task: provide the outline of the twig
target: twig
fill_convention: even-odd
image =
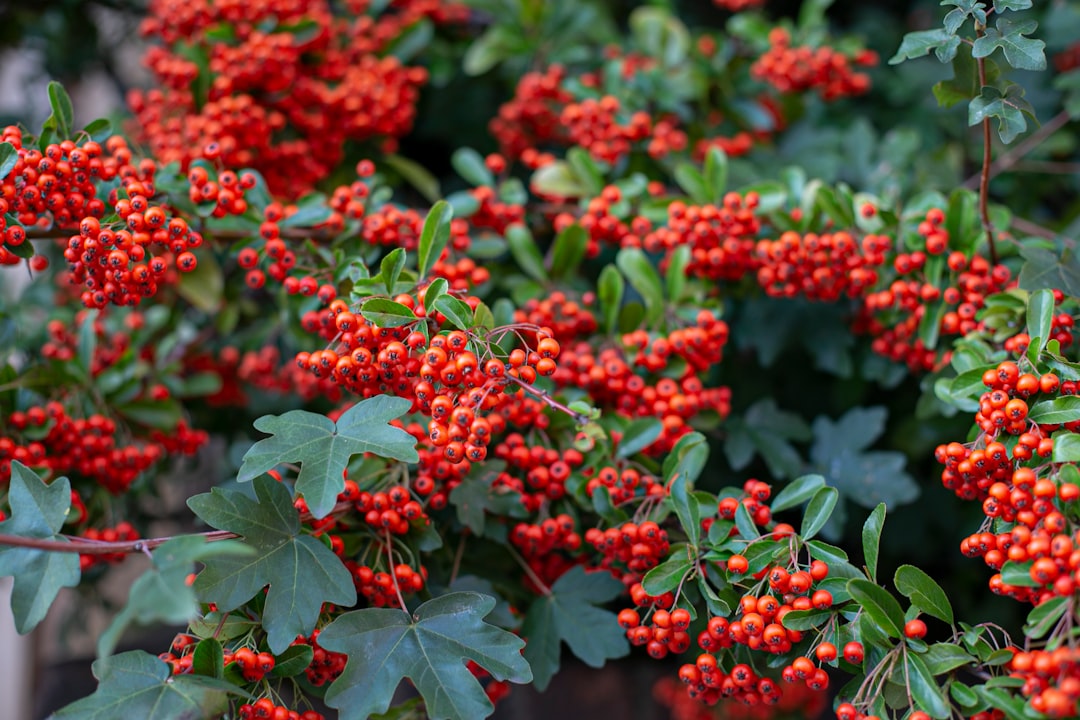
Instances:
[[[991,164],[989,171],[992,176],[996,176],[1014,166],[1029,153],[1044,142],[1047,138],[1066,124],[1070,120],[1068,112],[1062,111],[1048,121],[1022,142],[1001,156]],[[979,186],[981,179],[981,173],[977,173],[967,179],[962,186],[968,189],[974,189]],[[980,69],[984,68],[980,58]],[[984,81],[984,76],[980,75],[980,81]],[[989,124],[988,118],[984,123]]]
[[[394,568],[394,562],[392,552],[392,537],[389,528],[386,529],[386,552],[388,564],[387,570],[392,580],[399,604],[402,610],[408,614],[408,609],[405,603]]]
[[[532,582],[536,585],[543,595],[550,597],[552,596],[552,591],[539,577],[512,545],[506,544],[506,548],[514,559],[520,565]]]
[[[454,558],[450,575],[448,585],[452,585],[456,579],[463,559],[464,550],[469,529],[465,528],[462,533]]]
[[[998,261],[993,229],[990,219],[988,206],[989,198],[989,185],[991,174],[992,144],[990,116],[982,119],[983,149],[983,154],[979,185],[979,209],[981,221],[986,234],[989,250],[991,264],[996,266]],[[985,59],[981,57],[976,59],[980,86],[987,86],[987,77]],[[976,36],[981,38],[984,34],[984,26],[976,21],[975,26]]]
[[[549,406],[556,410],[567,414],[579,425],[583,425],[589,422],[589,417],[584,414],[575,411],[563,404],[553,399],[547,391],[539,389],[523,380],[519,377],[507,374],[503,378],[508,382],[512,382],[516,384],[524,390],[535,396]]]

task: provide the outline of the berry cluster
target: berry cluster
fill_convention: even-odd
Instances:
[[[285,705],[277,705],[269,698],[261,698],[254,703],[241,705],[237,711],[238,720],[325,720],[324,716],[319,712],[312,710],[303,711],[291,710]]]
[[[321,647],[318,643],[319,630],[315,630],[309,637],[299,636],[291,645],[309,645],[313,650],[313,658],[305,672],[306,678],[313,686],[320,687],[333,681],[344,671],[348,656],[342,653],[332,652]]]
[[[598,566],[610,571],[629,587],[639,586],[643,574],[658,564],[667,554],[670,549],[667,532],[652,521],[646,521],[639,524],[630,522],[603,530],[591,527],[585,534],[585,541],[603,556]]]
[[[852,63],[859,66],[871,66],[877,64],[877,56],[873,51],[865,50],[850,58],[828,46],[813,48],[806,46],[793,47],[790,33],[782,28],[774,28],[769,34],[770,49],[757,59],[751,69],[752,76],[771,85],[782,93],[799,93],[814,89],[826,101],[865,93],[870,87],[869,75],[854,71]]]

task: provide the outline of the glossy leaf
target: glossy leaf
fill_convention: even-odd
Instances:
[[[281,415],[266,415],[255,421],[254,428],[272,436],[255,443],[244,456],[238,476],[239,483],[249,481],[285,462],[302,463],[295,490],[303,495],[312,514],[318,518],[324,517],[334,506],[337,496],[344,488],[343,473],[352,456],[366,452],[407,462],[418,462],[414,438],[403,430],[388,424],[408,411],[412,404],[406,399],[380,395],[360,402],[343,413],[336,423],[325,416],[301,410],[293,410]]]
[[[1050,335],[1055,307],[1054,296],[1052,291],[1048,289],[1041,289],[1031,293],[1027,304],[1026,317],[1026,329],[1032,344],[1038,340],[1037,350],[1040,351],[1045,347]]]
[[[393,295],[399,278],[406,262],[406,251],[402,248],[395,248],[382,259],[380,266],[380,274],[382,277],[388,294]]]
[[[544,266],[543,258],[538,249],[532,234],[526,226],[516,222],[508,227],[505,234],[512,255],[519,269],[527,275],[537,281],[543,283],[548,281],[548,276]]]
[[[211,527],[236,533],[256,552],[250,556],[221,556],[206,564],[195,580],[194,589],[201,601],[216,603],[218,611],[229,611],[246,603],[268,586],[262,618],[270,649],[276,653],[283,652],[298,635],[307,635],[313,630],[324,603],[350,606],[357,601],[351,575],[335,554],[321,540],[302,532],[299,515],[285,486],[269,477],[261,475],[253,481],[257,501],[238,491],[215,488],[209,493],[194,496],[188,500],[189,507]]]
[[[614,265],[606,265],[601,272],[598,281],[598,297],[603,318],[603,327],[605,332],[610,334],[616,330],[625,288],[625,283],[621,274]]]
[[[1033,608],[1028,614],[1024,628],[1025,637],[1033,639],[1039,639],[1047,635],[1069,608],[1070,597],[1058,596],[1045,601]]]
[[[433,205],[425,219],[418,245],[418,271],[419,279],[424,280],[431,268],[440,258],[449,241],[451,221],[453,216],[453,210],[446,201],[442,200]]]
[[[886,507],[884,503],[880,503],[870,514],[864,523],[862,531],[862,543],[865,563],[870,580],[876,580],[876,572],[879,554],[880,538],[886,513]]]
[[[0,545],[0,577],[13,576],[11,607],[17,631],[25,635],[42,620],[62,587],[72,587],[78,584],[81,576],[78,554]],[[61,542],[69,542],[58,534],[65,520],[71,501],[71,489],[67,477],[57,478],[47,485],[31,470],[17,460],[12,460],[7,499],[11,515],[0,524],[0,533]]]
[[[618,446],[616,454],[618,458],[627,458],[641,451],[651,445],[663,433],[663,423],[657,418],[642,418],[632,421],[623,434]]]
[[[904,612],[899,603],[887,590],[868,580],[856,578],[848,581],[847,585],[848,591],[854,600],[878,627],[894,638],[903,638]]]
[[[650,595],[656,597],[660,596],[667,592],[675,590],[692,567],[692,564],[686,552],[677,552],[663,562],[649,570],[642,579],[642,584],[646,592]]]
[[[1028,413],[1028,420],[1040,424],[1062,424],[1080,420],[1080,396],[1061,396],[1050,400],[1043,400],[1032,405]]]
[[[820,489],[826,487],[826,480],[820,475],[813,474],[800,477],[786,486],[775,496],[770,504],[771,512],[776,513],[799,505],[809,500]]]
[[[441,296],[435,301],[433,309],[444,315],[455,328],[463,330],[471,329],[474,315],[472,308],[462,300],[447,294]]]
[[[582,566],[575,566],[560,577],[551,587],[551,595],[542,595],[530,604],[521,632],[528,639],[523,655],[532,668],[536,688],[544,690],[559,667],[560,642],[565,642],[576,657],[591,667],[601,667],[607,660],[622,657],[629,653],[629,645],[614,613],[599,606],[619,596],[625,588],[607,572],[586,572]]]
[[[838,501],[839,493],[834,487],[822,487],[815,492],[807,506],[804,516],[800,534],[803,539],[812,539],[828,521]]]
[[[585,256],[588,242],[588,233],[579,225],[575,223],[568,226],[557,235],[552,248],[551,271],[551,276],[556,279],[569,277],[575,272]]]
[[[381,328],[391,328],[404,326],[417,321],[417,317],[412,309],[401,303],[384,298],[374,297],[367,300],[361,305],[360,314],[371,323]]]
[[[632,287],[636,290],[643,300],[646,310],[645,322],[649,325],[654,324],[662,316],[664,309],[664,301],[662,284],[656,269],[642,250],[635,248],[623,248],[616,257],[616,263]]]
[[[897,570],[894,577],[894,584],[900,593],[911,600],[912,604],[921,611],[950,624],[954,623],[954,616],[950,601],[944,591],[936,581],[923,571],[911,565],[901,565]]]
[[[10,142],[0,143],[0,181],[8,176],[18,162],[18,152]]]
[[[909,651],[904,657],[905,669],[905,677],[908,682],[911,694],[917,706],[937,720],[945,720],[951,716],[951,708],[941,688],[920,655]]]
[[[483,618],[495,607],[495,599],[473,592],[454,592],[425,602],[411,615],[397,608],[368,608],[347,613],[338,617],[321,631],[318,643],[328,650],[348,654],[348,661],[343,673],[328,689],[325,700],[329,706],[339,710],[342,720],[365,720],[372,714],[386,712],[402,679],[409,678],[424,700],[428,717],[433,719],[469,720],[489,716],[493,709],[479,682],[466,667],[465,660],[472,660],[497,679],[520,683],[532,680],[529,665],[520,653],[524,642],[513,634],[484,622]]]

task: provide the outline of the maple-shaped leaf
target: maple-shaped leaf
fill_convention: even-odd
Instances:
[[[495,460],[486,463],[461,481],[450,493],[448,502],[456,508],[458,520],[479,536],[484,536],[486,523],[486,514],[517,517],[523,516],[525,509],[521,502],[521,495],[507,488],[495,487],[493,483],[506,466],[506,462]]]
[[[248,481],[284,462],[299,462],[301,467],[295,490],[304,497],[311,513],[318,518],[325,516],[334,506],[338,495],[344,488],[344,472],[352,456],[367,452],[383,457],[409,462],[418,462],[415,439],[402,429],[390,426],[389,422],[406,413],[411,407],[410,400],[381,395],[359,402],[345,412],[336,423],[323,415],[296,409],[279,416],[269,415],[261,417],[254,422],[255,429],[273,436],[255,443],[245,454],[238,476],[240,482]]]
[[[254,556],[254,549],[237,541],[227,540],[210,543],[201,535],[179,536],[161,545],[152,552],[153,565],[132,583],[127,603],[99,638],[97,648],[100,657],[111,653],[125,630],[132,623],[146,625],[156,622],[177,625],[186,624],[197,616],[199,606],[194,589],[187,584],[186,577],[195,570],[194,562],[225,555]]]
[[[369,608],[346,613],[327,625],[319,634],[319,644],[326,649],[347,654],[348,661],[343,673],[328,689],[325,700],[329,706],[340,710],[342,720],[364,720],[372,714],[386,711],[401,680],[409,677],[424,700],[428,716],[433,720],[471,720],[488,716],[494,709],[479,682],[467,668],[464,661],[472,660],[499,680],[525,684],[533,678],[529,665],[520,653],[524,641],[511,633],[482,621],[495,606],[494,598],[476,592],[454,592],[421,604],[412,617],[401,609]]]
[[[169,666],[158,658],[144,651],[136,650],[97,660],[92,667],[94,675],[100,682],[93,694],[68,705],[50,716],[50,720],[116,720],[120,718],[152,718],[156,720],[202,720],[206,718],[218,717],[228,709],[227,695],[231,692],[240,693],[239,689],[224,682],[201,676],[187,675],[173,675]]]
[[[629,644],[615,614],[596,605],[612,600],[624,591],[625,587],[608,572],[586,572],[582,566],[576,566],[560,577],[550,588],[550,594],[538,597],[529,607],[521,632],[528,639],[524,655],[532,667],[536,688],[544,690],[560,665],[560,643],[565,642],[576,656],[591,667],[602,667],[606,660],[622,657],[629,653]]]
[[[58,552],[22,547],[0,547],[0,577],[10,576],[14,578],[11,606],[18,632],[24,634],[33,629],[44,617],[60,589],[77,585],[81,576],[78,554],[68,552]],[[18,461],[12,461],[8,499],[12,516],[0,524],[0,533],[25,537],[68,542],[58,534],[70,506],[71,494],[69,480],[60,477],[47,485],[34,472]]]
[[[250,556],[218,556],[206,559],[204,568],[197,576],[193,587],[202,601],[215,603],[220,611],[229,611],[243,605],[269,585],[262,617],[271,650],[276,654],[285,650],[298,634],[308,634],[313,630],[323,603],[351,606],[356,602],[356,592],[350,574],[336,555],[320,540],[302,532],[298,513],[285,486],[269,477],[258,477],[253,484],[258,502],[240,492],[214,488],[211,493],[194,496],[188,500],[189,507],[211,527],[236,533],[256,552]]]

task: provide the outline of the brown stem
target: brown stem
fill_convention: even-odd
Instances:
[[[553,399],[547,391],[539,389],[523,380],[519,377],[507,374],[504,377],[507,382],[513,382],[526,391],[538,398],[550,407],[558,411],[565,413],[573,418],[576,424],[583,425],[589,421],[589,417],[581,413],[575,411],[563,404]]]
[[[392,537],[389,529],[386,529],[386,553],[388,565],[387,570],[391,578],[401,610],[408,615],[408,609],[404,600],[394,568],[394,563],[392,551]]]
[[[979,186],[979,209],[981,221],[986,234],[989,249],[991,265],[996,265],[998,261],[993,229],[990,219],[988,206],[989,198],[989,184],[991,175],[992,143],[990,119],[988,115],[982,121],[983,147],[983,155]],[[987,83],[987,78],[985,58],[976,58],[980,87],[985,87]],[[977,37],[983,37],[985,28],[977,21],[975,27]]]
[[[510,544],[506,544],[505,546],[514,559],[522,568],[526,574],[545,596],[552,597],[552,590],[541,579],[518,552]]]
[[[1048,121],[1022,142],[995,160],[990,167],[990,176],[994,177],[1016,165],[1028,154],[1040,145],[1050,136],[1066,124],[1070,118],[1068,112],[1062,111]],[[963,188],[972,189],[979,186],[981,179],[981,172],[968,178],[964,183]],[[985,80],[985,76],[980,76],[980,83]],[[984,61],[979,59],[980,66]]]

